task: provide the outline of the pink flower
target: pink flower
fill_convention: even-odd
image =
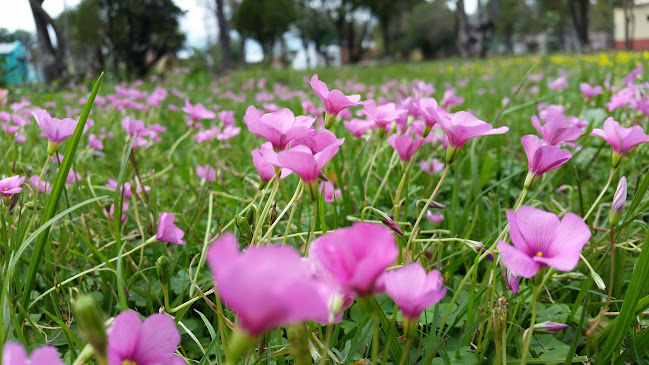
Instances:
[[[419,165],[422,170],[428,174],[431,175],[436,172],[438,172],[444,169],[445,164],[435,158],[430,159],[426,161],[427,160],[422,160]]]
[[[341,190],[339,189],[335,189],[334,184],[330,181],[324,181],[320,183],[319,187],[319,191],[322,193],[324,189],[324,201],[330,203],[335,201],[335,199],[339,198],[341,195]]]
[[[274,166],[280,164],[277,160],[277,154],[274,150],[270,142],[267,142],[262,145],[260,149],[253,150],[251,154],[253,158],[253,164],[256,168],[262,182],[268,182],[275,176],[275,168]],[[282,179],[291,174],[291,171],[287,169],[281,169],[280,178]]]
[[[307,134],[312,133],[312,125],[315,119],[304,116],[295,117],[291,110],[284,108],[272,113],[262,114],[252,105],[247,108],[244,121],[252,133],[267,139],[276,151],[283,150],[290,141],[300,136]]]
[[[9,177],[0,180],[0,195],[4,197],[9,197],[22,191],[22,185],[26,177],[21,177],[17,175]]]
[[[531,122],[534,127],[543,138],[544,142],[551,145],[557,145],[575,140],[584,133],[583,129],[568,122],[562,111],[550,111],[546,110],[540,114],[540,118],[546,122],[542,126],[539,119],[535,114],[531,118]]]
[[[49,192],[53,191],[51,185],[48,181],[42,180],[41,179],[39,184],[39,175],[34,175],[30,177],[30,179],[31,185],[38,190],[39,193]]]
[[[437,225],[442,223],[444,219],[444,215],[443,214],[439,212],[433,213],[429,210],[428,212],[427,210],[427,219],[428,219],[433,223]]]
[[[156,240],[159,242],[165,242],[183,245],[186,243],[182,239],[184,235],[184,231],[177,227],[174,223],[175,217],[172,213],[162,212],[159,216],[157,224]]]
[[[357,222],[350,227],[337,229],[319,237],[312,242],[309,251],[309,257],[324,271],[331,275],[342,287],[355,293],[360,296],[369,296],[384,291],[378,279],[398,256],[398,250],[391,230],[381,225]]]
[[[621,90],[617,93],[611,96],[611,100],[607,105],[609,112],[611,112],[616,109],[623,107],[631,102],[634,98],[635,90],[633,87],[628,87]]]
[[[193,105],[186,99],[185,104],[182,110],[189,115],[193,123],[194,122],[204,119],[213,119],[217,116],[213,111],[207,110],[201,103]]]
[[[133,137],[136,133],[140,134],[145,128],[145,125],[143,121],[139,120],[133,120],[128,116],[127,116],[122,119],[122,125],[125,130],[126,130],[130,137]]]
[[[465,99],[463,97],[457,96],[455,94],[455,89],[453,88],[447,88],[444,93],[441,103],[442,108],[446,109],[459,105],[463,103]]]
[[[585,97],[589,99],[595,96],[603,93],[603,91],[602,87],[598,85],[594,86],[591,85],[587,83],[580,83],[579,86],[581,91],[584,95]]]
[[[643,70],[642,64],[638,63],[637,67],[626,77],[625,76],[624,82],[628,85],[633,83],[638,76],[642,74]]]
[[[553,90],[561,90],[566,89],[568,88],[568,84],[566,78],[563,76],[561,76],[556,79],[548,83],[548,88],[552,89]]]
[[[369,119],[373,120],[377,127],[387,130],[393,122],[400,118],[404,114],[408,112],[408,110],[397,108],[394,103],[388,103],[377,106],[375,100],[370,99],[365,102],[363,112]]]
[[[112,328],[108,336],[108,343],[107,348],[109,365],[135,364],[140,365],[182,365],[186,362],[174,353],[180,342],[180,336],[173,318],[165,314],[153,314],[142,322],[138,314],[132,310],[128,310],[117,315]]]
[[[80,181],[82,178],[80,173],[76,172],[74,172],[71,168],[66,179],[66,184],[71,185],[75,183],[76,181]]]
[[[438,121],[438,118],[443,117],[447,119],[451,118],[452,114],[448,112],[439,106],[437,102],[434,98],[421,98],[416,97],[414,106],[417,113],[420,117],[424,119],[426,126],[431,127],[435,125]]]
[[[439,271],[433,270],[427,274],[424,268],[418,263],[413,263],[399,269],[388,271],[385,275],[384,281],[386,293],[392,298],[402,311],[404,317],[411,319],[418,319],[422,312],[427,308],[439,302],[445,295],[446,289],[442,287],[443,282],[442,277]]]
[[[487,135],[502,134],[506,133],[509,129],[508,127],[502,127],[494,129],[492,125],[476,118],[473,114],[465,111],[454,113],[450,119],[442,117],[438,119],[438,122],[444,130],[447,136],[449,145],[447,149],[447,163],[453,162],[459,151],[469,140],[477,137]]]
[[[102,141],[94,134],[90,134],[89,136],[88,143],[89,147],[94,149],[103,150],[104,147]]]
[[[292,247],[284,245],[252,246],[241,253],[233,233],[227,233],[210,246],[207,255],[207,261],[212,273],[217,290],[224,303],[234,311],[238,318],[238,326],[251,336],[255,337],[275,327],[308,320],[313,320],[324,323],[328,323],[329,315],[328,304],[321,292],[321,283],[314,279],[308,267],[296,250]]]
[[[309,190],[311,197],[314,198],[317,196],[317,186],[314,186],[318,179],[321,172],[324,167],[334,156],[339,151],[339,144],[332,144],[314,155],[311,149],[303,145],[299,145],[288,150],[277,153],[277,162],[272,162],[278,166],[289,169],[299,175]]]
[[[208,182],[212,182],[216,181],[216,173],[215,168],[207,164],[203,166],[199,165],[196,166],[196,171],[198,176],[202,179],[207,181]]]
[[[49,345],[43,346],[33,351],[29,357],[22,345],[14,342],[6,342],[3,347],[3,351],[1,364],[6,365],[64,365],[64,363],[61,359],[55,347]]]
[[[222,123],[226,126],[234,126],[235,122],[235,120],[234,111],[229,111],[223,110],[225,111],[221,111],[217,114],[221,122]]]
[[[212,141],[216,135],[220,132],[219,128],[215,127],[212,127],[212,128],[198,132],[194,137],[195,141],[199,143]]]
[[[338,139],[333,132],[326,130],[321,130],[309,135],[296,138],[291,142],[291,147],[295,147],[299,145],[303,145],[308,147],[314,154],[322,151],[328,147],[335,145],[339,146],[343,144],[345,139],[343,138]]]
[[[507,210],[507,216],[510,226],[510,233],[513,246],[503,241],[498,241],[498,246],[504,266],[518,276],[526,278],[533,278],[541,267],[550,266],[559,271],[569,271],[574,269],[578,263],[583,246],[587,243],[591,235],[588,225],[577,215],[569,212],[560,221],[556,214],[527,206],[521,206],[517,212]]]
[[[328,114],[335,117],[342,110],[346,108],[355,106],[359,103],[361,96],[356,94],[347,96],[337,89],[329,90],[326,84],[318,79],[318,75],[314,74],[310,82],[311,87],[322,101]]]
[[[69,118],[62,119],[52,118],[48,112],[42,109],[37,109],[31,112],[36,121],[45,134],[48,140],[57,144],[70,137],[74,134],[75,129],[77,125],[77,121]]]
[[[415,154],[422,143],[422,138],[413,138],[409,135],[394,135],[394,134],[389,137],[387,141],[389,145],[393,147],[398,154],[402,162],[409,162],[412,156]]]
[[[619,122],[615,121],[612,117],[608,117],[604,123],[604,129],[594,129],[590,135],[600,137],[607,141],[612,147],[615,153],[622,155],[631,148],[635,146],[649,141],[649,137],[640,126],[633,126],[629,128],[622,127]]]
[[[104,210],[103,214],[105,214],[103,215],[111,220],[114,220],[115,210],[115,206],[116,205],[112,204],[108,210]],[[120,219],[122,223],[125,222],[127,217],[125,213],[129,208],[129,204],[127,203],[123,203],[121,212],[122,212]]]
[[[124,189],[124,199],[127,200],[131,198],[132,194],[131,188],[131,184],[129,182],[125,182],[122,186],[121,190],[122,189]],[[117,188],[117,181],[108,178],[108,183],[104,186],[111,188],[112,190],[116,190]],[[120,189],[120,193],[122,192]]]
[[[364,133],[369,130],[374,128],[375,124],[373,120],[352,119],[352,120],[343,122],[345,128],[350,132],[357,138],[361,138]]]
[[[538,178],[546,172],[557,168],[572,158],[572,154],[568,150],[562,149],[553,145],[543,145],[540,140],[536,135],[524,135],[521,139],[528,161],[528,171],[531,176],[530,179]]]

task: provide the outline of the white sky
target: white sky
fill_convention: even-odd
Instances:
[[[187,39],[186,45],[190,48],[204,48],[208,41],[215,42],[218,33],[214,10],[215,0],[173,0],[177,5],[186,12],[181,21],[181,30],[186,33]],[[35,26],[28,0],[0,0],[0,27],[13,31],[20,29],[35,32]],[[45,0],[43,6],[50,16],[55,17],[59,15],[65,7],[71,8],[77,5],[81,0]],[[247,58],[251,61],[259,56],[261,52],[259,45],[247,41],[246,46]],[[465,0],[465,7],[468,14],[474,12],[477,5],[477,0]]]

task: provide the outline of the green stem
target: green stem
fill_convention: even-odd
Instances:
[[[607,182],[605,186],[595,201],[592,205],[589,210],[583,218],[585,222],[597,206],[600,201],[603,197],[610,185],[613,179],[616,168],[612,168],[612,169]]]
[[[326,365],[326,364],[328,357],[328,353],[330,348],[333,331],[333,325],[328,323],[326,333],[325,345],[321,360],[320,365]]]
[[[315,226],[317,225],[318,213],[318,200],[314,198],[313,203],[313,215],[311,224],[309,229],[309,233],[305,246],[305,257],[308,253],[308,249],[311,242],[313,238],[315,231]]]
[[[399,160],[398,155],[399,154],[395,151],[392,156],[390,160],[390,163],[386,172],[371,202],[371,205],[375,205],[378,198],[381,192],[387,183],[392,170],[393,170]]]
[[[401,206],[400,197],[408,178],[410,168],[412,164],[412,159],[405,165],[404,171],[397,189],[395,195],[393,202],[394,208],[395,206],[394,219],[395,221],[399,221],[399,214]]]
[[[419,215],[412,230],[405,249],[407,253],[411,244],[415,239],[418,234],[419,224],[420,226],[421,221],[426,214],[428,208],[431,203],[438,193],[441,186],[444,180],[447,175],[450,168],[450,164],[446,164],[446,166],[442,175],[435,188]]]
[[[186,132],[174,143],[169,151],[167,158],[170,160],[174,152],[180,143],[191,134],[194,129],[193,126],[190,126],[189,130]]]
[[[292,212],[289,218],[289,221],[292,217],[293,209],[297,204],[297,200],[298,201],[301,195],[303,184],[301,180],[300,180],[292,197],[280,214],[279,214],[262,239],[263,242],[270,241],[271,236],[272,238],[272,233],[275,227],[288,210],[288,209],[292,207]],[[287,226],[287,228],[290,227],[290,221]]]
[[[532,340],[534,327],[536,319],[536,304],[537,302],[539,289],[542,287],[542,283],[541,285],[535,285],[533,291],[531,314],[530,327],[524,332],[524,343],[522,351],[522,355],[520,363],[521,365],[525,365],[527,362],[527,358],[528,350]]]
[[[367,203],[367,196],[369,183],[372,173],[373,166],[375,162],[376,158],[379,153],[382,144],[383,136],[383,131],[381,130],[379,134],[378,141],[378,143],[375,151],[371,158],[369,167],[364,187],[364,202]]]
[[[168,313],[172,313],[172,309],[170,306],[169,302],[169,298],[168,285],[164,284],[166,285],[162,285],[164,302],[164,307],[166,312]]]
[[[264,222],[269,211],[272,205],[272,203],[279,187],[280,172],[279,168],[274,178],[273,188],[261,214],[259,216],[255,225],[255,228],[251,242],[254,244],[257,242],[257,239],[261,233]]]
[[[411,337],[408,337],[405,344],[403,353],[401,358],[399,362],[399,365],[403,365],[408,356],[408,354],[410,347],[411,341]]]

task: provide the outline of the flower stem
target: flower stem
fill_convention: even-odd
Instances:
[[[369,183],[372,173],[373,166],[375,162],[377,156],[380,150],[382,144],[383,136],[383,132],[379,133],[379,134],[377,147],[373,155],[372,155],[364,187],[364,202],[367,203],[368,196],[367,198],[367,196]]]
[[[405,249],[407,253],[411,244],[415,239],[418,234],[418,231],[421,221],[426,214],[428,206],[429,206],[438,193],[441,186],[444,180],[448,173],[451,164],[446,164],[444,171],[434,190],[430,196],[426,204],[422,209],[414,225],[409,238]]]
[[[586,214],[583,218],[585,222],[597,206],[600,201],[603,197],[610,185],[613,179],[614,174],[616,170],[615,166],[614,168],[612,168],[612,169],[607,182],[603,189],[595,201]]]
[[[408,179],[409,171],[412,164],[412,159],[405,165],[404,171],[397,189],[393,203],[395,209],[394,216],[394,220],[397,221],[399,220],[399,214],[401,206],[400,199],[401,194],[403,191],[405,186]],[[407,199],[407,193],[406,196]]]
[[[405,344],[402,356],[400,360],[399,365],[403,365],[408,356],[408,354],[410,347],[411,341],[411,337],[408,337]]]
[[[281,218],[285,215],[289,208],[291,208],[291,214],[289,217],[289,222],[286,227],[290,227],[290,221],[292,218],[294,209],[301,195],[303,184],[304,183],[300,180],[292,197],[280,214],[279,214],[262,239],[263,242],[270,242],[270,238],[272,237],[272,233],[277,224],[280,222]]]
[[[524,365],[527,363],[527,355],[528,351],[533,335],[533,331],[536,319],[536,305],[538,297],[539,290],[542,286],[542,284],[538,285],[535,285],[533,290],[531,314],[530,327],[523,333],[524,341],[521,360],[519,364]]]
[[[333,333],[333,326],[331,323],[327,325],[325,344],[325,347],[322,355],[320,365],[326,365],[326,364],[328,357],[328,353],[330,348],[332,335]]]
[[[307,236],[307,240],[305,246],[305,257],[308,253],[308,249],[311,242],[313,238],[315,231],[315,226],[317,225],[318,213],[318,200],[314,199],[313,202],[313,215],[311,224],[309,230],[309,235]]]
[[[251,243],[254,244],[257,242],[257,239],[261,233],[263,225],[267,215],[270,210],[273,201],[279,187],[280,173],[279,168],[274,178],[273,188],[261,214],[259,216],[255,225],[255,229],[252,238]]]

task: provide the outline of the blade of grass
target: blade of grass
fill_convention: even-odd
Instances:
[[[103,72],[97,80],[87,101],[77,125],[74,133],[70,139],[54,183],[41,220],[41,226],[50,220],[54,215],[68,175],[71,166],[85,126],[103,77]],[[23,296],[21,302],[24,309],[29,303],[31,290],[37,274],[37,270],[42,263],[42,259],[43,251],[49,235],[49,231],[43,231],[39,237],[30,260],[30,264],[26,274],[23,289]]]
[[[644,248],[641,252],[636,262],[622,306],[620,314],[616,319],[616,323],[601,352],[597,362],[604,364],[609,363],[614,355],[619,349],[627,331],[630,327],[636,315],[636,307],[641,297],[647,294],[649,288],[646,284],[646,278],[649,277],[649,249],[645,249],[649,246],[649,235],[644,243]],[[646,230],[649,234],[649,229]]]

